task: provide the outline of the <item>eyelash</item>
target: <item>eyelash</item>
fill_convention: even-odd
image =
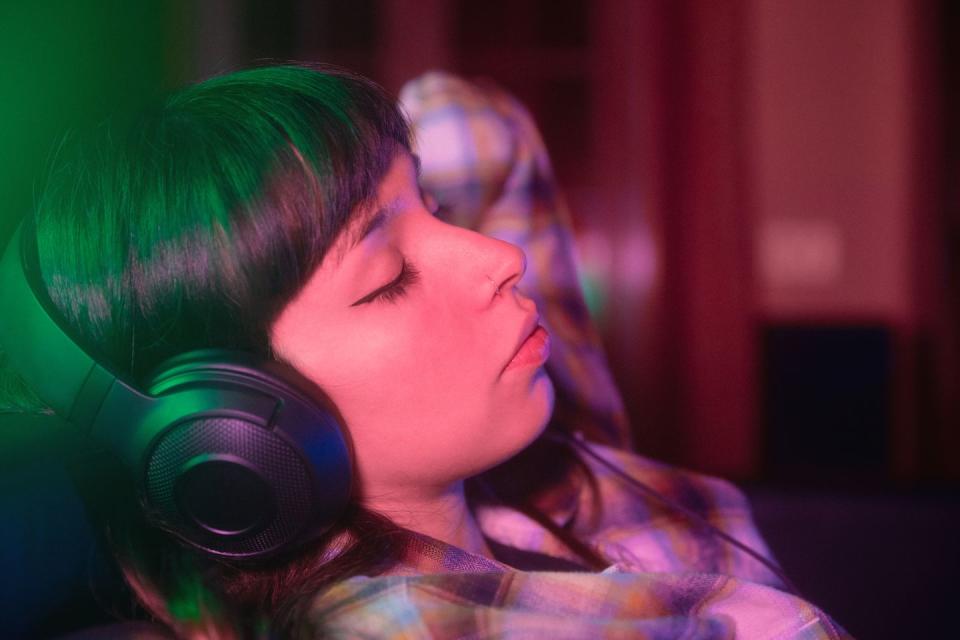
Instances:
[[[371,301],[380,301],[394,303],[406,294],[407,287],[412,285],[419,281],[420,273],[415,267],[404,259],[402,263],[400,273],[392,284],[372,298]]]
[[[404,259],[402,263],[400,273],[393,283],[385,289],[370,299],[370,301],[379,301],[395,303],[406,294],[407,287],[413,285],[419,281],[420,272],[411,264]],[[430,213],[435,217],[441,217],[447,212],[447,208],[437,203],[434,203],[434,208]]]
[[[377,293],[368,295],[350,306],[356,306],[373,302],[381,302],[395,303],[407,293],[407,287],[419,282],[420,272],[410,263],[403,259],[400,272],[393,282],[385,286],[385,288]],[[433,201],[434,208],[429,212],[435,217],[441,218],[448,212],[445,207]],[[426,200],[421,189],[421,198],[426,205]]]

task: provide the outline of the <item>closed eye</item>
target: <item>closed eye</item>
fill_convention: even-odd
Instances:
[[[378,288],[350,305],[352,307],[380,300],[387,302],[395,302],[404,295],[406,294],[407,287],[419,281],[419,271],[411,264],[404,259],[402,262],[400,273],[392,281]]]

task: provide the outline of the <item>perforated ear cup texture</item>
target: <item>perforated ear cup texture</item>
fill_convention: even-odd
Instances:
[[[139,456],[142,494],[148,518],[187,543],[213,556],[255,561],[292,549],[319,537],[337,521],[351,497],[352,466],[349,449],[338,414],[320,392],[294,370],[280,363],[258,361],[249,355],[217,350],[204,350],[180,355],[162,366],[147,388],[157,403],[158,422],[148,417]]]
[[[219,555],[245,557],[269,554],[288,543],[309,524],[314,498],[309,470],[291,446],[275,433],[241,419],[226,417],[212,417],[183,422],[165,433],[150,454],[147,465],[147,497],[158,522],[200,548]],[[178,499],[176,488],[188,470],[209,461],[215,461],[229,472],[231,464],[245,476],[256,474],[268,492],[271,504],[266,504],[262,496],[252,496],[249,483],[237,482],[232,486],[223,486],[219,504],[203,505],[192,513],[185,512],[183,496]],[[267,511],[253,517],[247,530],[235,533],[211,525],[226,511],[242,512],[236,518],[243,520],[251,510]],[[189,483],[181,492],[191,490]],[[209,475],[200,481],[210,481]]]

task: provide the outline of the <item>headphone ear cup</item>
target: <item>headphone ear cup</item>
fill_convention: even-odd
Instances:
[[[147,459],[145,494],[151,519],[194,546],[212,554],[235,557],[254,557],[267,555],[289,545],[309,524],[312,514],[313,493],[310,472],[301,456],[278,435],[246,420],[216,415],[184,420],[162,434]]]
[[[201,359],[180,360],[155,378],[151,389],[174,406],[193,407],[189,412],[175,416],[151,444],[144,457],[143,496],[148,517],[159,526],[198,549],[215,556],[254,560],[281,553],[318,537],[336,522],[349,500],[351,479],[349,452],[338,417],[288,382],[292,374],[279,375],[247,362]]]

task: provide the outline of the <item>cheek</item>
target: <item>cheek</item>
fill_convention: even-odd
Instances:
[[[391,325],[389,329],[370,331],[366,340],[345,349],[350,356],[344,359],[340,376],[355,393],[350,395],[357,414],[368,420],[394,424],[393,429],[414,427],[422,431],[440,423],[457,422],[458,414],[469,415],[482,409],[494,378],[489,353],[485,354],[477,331],[465,325],[463,320],[436,313],[420,316],[413,314]]]
[[[339,339],[326,341],[326,347],[317,349],[308,367],[313,378],[329,394],[354,430],[398,430],[415,425],[422,430],[441,419],[448,422],[454,419],[458,409],[475,411],[484,400],[495,377],[495,368],[476,331],[454,318],[440,314],[404,314],[397,312],[390,323],[355,324],[349,331],[340,332]]]
[[[330,323],[311,340],[309,352],[303,355],[298,366],[325,390],[345,418],[363,481],[371,487],[400,482],[458,479],[473,475],[515,454],[539,434],[552,409],[553,389],[545,374],[536,372],[497,379],[504,355],[497,352],[503,336],[489,335],[491,322],[472,324],[454,309],[434,304],[429,313],[394,309],[389,324],[375,316],[368,322],[354,319],[333,331]]]
[[[366,481],[387,482],[401,477],[409,479],[427,469],[448,476],[463,475],[464,460],[456,459],[459,453],[466,452],[475,457],[477,445],[490,445],[490,424],[499,421],[496,380],[498,364],[476,329],[465,325],[463,320],[435,313],[428,317],[412,317],[393,323],[388,331],[370,330],[363,340],[355,339],[341,343],[330,359],[325,377],[329,382],[324,387],[347,421],[357,460]]]

